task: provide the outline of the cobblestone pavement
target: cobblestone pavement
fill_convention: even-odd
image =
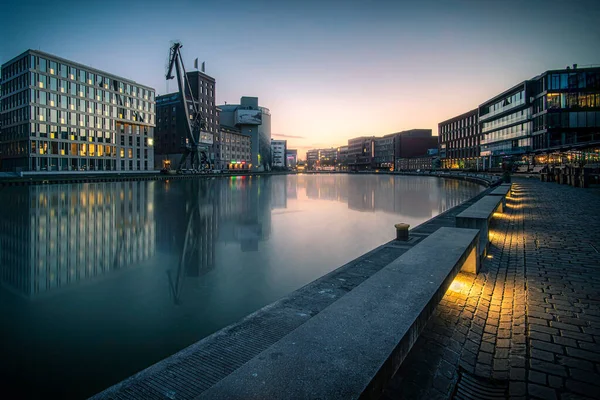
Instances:
[[[600,398],[600,189],[583,189],[552,183],[542,183],[532,178],[514,180],[514,195],[510,197],[504,214],[492,226],[490,251],[479,275],[460,274],[442,301],[409,355],[385,392],[383,399],[414,398],[436,399],[452,397],[462,371],[506,384],[510,397],[551,399]]]

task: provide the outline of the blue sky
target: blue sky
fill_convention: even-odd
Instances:
[[[409,128],[432,128],[436,134],[438,122],[469,110],[508,87],[548,69],[561,68],[571,64],[600,64],[599,38],[600,1],[514,1],[326,1],[146,1],[8,1],[9,16],[0,27],[0,62],[5,62],[28,48],[37,49],[120,75],[155,88],[160,95],[168,92],[164,75],[171,40],[181,40],[186,68],[191,69],[195,57],[206,62],[206,72],[217,79],[217,101],[235,103],[242,96],[258,96],[261,104],[271,109],[273,135],[291,136],[288,147],[307,148],[345,144],[348,138],[361,135],[381,135]],[[170,81],[169,92],[176,90],[176,84]]]

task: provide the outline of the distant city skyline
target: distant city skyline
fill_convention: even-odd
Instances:
[[[288,139],[288,148],[298,149],[303,160],[307,149],[339,146],[356,136],[377,136],[414,128],[432,129],[437,135],[437,123],[469,110],[509,87],[549,69],[558,69],[576,63],[582,66],[600,63],[597,47],[600,27],[595,20],[600,11],[600,4],[587,0],[564,2],[555,0],[522,2],[511,0],[501,2],[485,1],[424,2],[378,1],[376,5],[358,1],[298,1],[294,2],[256,1],[143,2],[92,1],[74,4],[64,1],[11,1],[3,7],[11,14],[0,28],[0,63],[6,62],[29,48],[36,49],[119,75],[155,88],[159,95],[178,90],[174,82],[167,83],[164,76],[170,41],[181,40],[186,68],[192,71],[194,58],[206,62],[206,73],[215,78],[217,103],[238,103],[240,96],[257,96],[261,104],[271,109],[273,139]]]

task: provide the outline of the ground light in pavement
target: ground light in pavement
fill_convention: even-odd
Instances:
[[[447,294],[455,293],[456,294],[460,293],[468,295],[476,275],[464,272],[460,272],[455,278],[447,290]]]

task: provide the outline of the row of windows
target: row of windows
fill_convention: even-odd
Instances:
[[[461,119],[441,126],[440,133],[447,133],[453,130],[455,130],[463,128],[477,124],[477,116],[473,115],[466,118]]]
[[[1,95],[4,96],[12,93],[19,90],[26,88],[30,85],[30,78],[29,74],[25,74],[12,79],[7,81],[3,81],[0,86],[1,90]]]
[[[509,141],[498,143],[482,145],[481,152],[481,156],[490,154],[511,153],[524,152],[528,150],[532,142],[530,136],[529,138],[517,139]]]
[[[600,127],[600,112],[555,112],[541,115],[533,119],[534,132],[546,129],[567,128],[589,128]]]
[[[36,137],[54,139],[59,139],[75,141],[94,142],[115,143],[114,137],[114,133],[106,131],[97,131],[80,128],[68,128],[64,126],[59,127],[51,125],[41,124],[31,124],[31,130],[30,137]]]
[[[578,92],[574,93],[548,93],[546,97],[546,106],[544,109],[543,97],[537,100],[535,106],[536,112],[542,111],[545,109],[560,109],[583,108],[600,108],[600,93],[585,93]],[[541,99],[542,103],[539,102]]]
[[[478,146],[480,142],[480,137],[471,137],[469,138],[465,138],[447,142],[446,145],[448,149],[452,149],[463,148],[469,147]]]
[[[451,140],[456,140],[467,137],[478,135],[479,129],[477,126],[468,126],[470,127],[462,128],[457,130],[453,130],[447,133],[440,134],[439,139],[440,142],[447,142]]]
[[[107,118],[82,114],[78,112],[71,112],[41,107],[36,107],[32,106],[31,111],[32,119],[41,122],[49,122],[53,124],[58,124],[109,130],[115,130],[114,120]]]
[[[489,114],[491,115],[499,113],[514,107],[525,103],[525,91],[523,90],[505,98],[489,106],[484,107],[480,112],[480,115],[485,115]]]
[[[510,124],[531,118],[531,110],[529,107],[528,109],[515,112],[489,122],[484,122],[482,125],[482,133]]]
[[[24,90],[11,95],[5,97],[2,101],[0,105],[0,111],[4,111],[24,105],[28,105],[29,101],[30,101],[29,92]]]
[[[5,130],[8,125],[10,125],[29,121],[30,111],[30,107],[23,107],[18,109],[0,114],[0,124]]]
[[[232,151],[249,152],[250,150],[249,146],[234,146],[220,145],[216,145],[215,148],[217,150],[222,150],[227,151],[231,150]]]
[[[251,141],[249,137],[233,134],[225,133],[221,132],[221,134],[215,135],[215,142],[228,143],[238,143],[247,144],[249,145]]]
[[[571,73],[551,74],[546,77],[547,81],[547,90],[576,89],[587,88],[596,89],[600,89],[600,73],[596,72],[569,72]]]
[[[529,135],[531,132],[531,123],[523,123],[489,133],[485,135],[481,142],[482,144],[487,143],[493,143],[497,141],[501,141],[505,140]]]
[[[2,68],[2,80],[4,81],[29,69],[29,58],[26,56]]]
[[[36,140],[32,140],[30,144],[30,154],[49,155],[55,155],[68,156],[66,155],[85,157],[116,157],[116,147],[108,145],[101,145],[81,143],[75,143],[55,141]],[[124,149],[120,149],[121,157],[124,158]],[[129,154],[133,155],[132,149],[128,149]]]

